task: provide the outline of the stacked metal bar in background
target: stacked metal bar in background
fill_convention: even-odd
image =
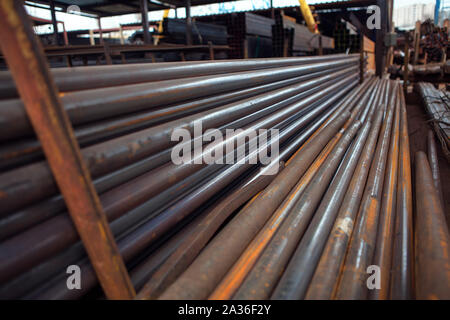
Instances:
[[[405,100],[398,82],[369,78],[359,85],[360,55],[332,55],[320,57],[116,66],[92,68],[54,71],[55,81],[61,92],[61,100],[70,118],[111,228],[139,299],[410,299],[416,297],[447,298],[450,282],[441,281],[438,290],[431,273],[448,264],[448,232],[435,233],[437,221],[432,217],[416,230],[417,241],[413,242],[412,187]],[[60,195],[8,73],[3,73],[2,78],[0,109],[2,143],[0,169],[0,297],[30,299],[74,299],[103,297],[97,278]],[[210,164],[194,161],[222,148],[224,158],[237,156],[234,142],[254,129],[279,129],[280,154],[265,166],[247,163]],[[187,129],[192,135],[200,121],[202,126],[201,133],[209,129],[244,129],[221,141],[208,142],[194,136],[188,142],[195,155],[186,163],[174,164],[171,156],[179,141],[170,138],[175,129]],[[71,265],[80,266],[81,290],[68,290],[66,268]],[[438,262],[428,259],[426,246],[443,253]],[[416,265],[423,272],[414,274],[414,244],[416,248]],[[258,137],[249,137],[249,146]],[[224,147],[232,142],[232,151]]]
[[[230,58],[245,58],[245,50],[247,50],[248,58],[257,58],[272,57],[272,25],[275,23],[273,19],[246,12],[239,12],[226,15],[226,23],[230,37],[228,43],[232,49],[229,51]]]
[[[227,44],[228,36],[226,26],[194,21],[192,31],[192,36],[193,44],[208,44],[208,42],[219,45],[223,45]],[[163,23],[163,30],[164,42],[171,43],[179,43],[186,44],[186,30],[187,28],[185,19],[164,18]]]
[[[296,23],[292,18],[288,17],[278,11],[275,16],[275,23],[272,27],[272,31],[273,51],[274,55],[281,56],[301,55],[310,54],[320,47],[325,50],[330,49],[334,49],[334,39],[326,36],[320,36],[309,31],[307,27],[301,24]]]

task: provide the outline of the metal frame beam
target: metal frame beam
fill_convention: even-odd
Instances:
[[[58,32],[57,22],[56,18],[55,5],[54,0],[51,0],[50,3],[51,21],[52,21],[53,29],[53,44],[55,45],[59,45]]]
[[[386,59],[385,54],[385,49],[384,40],[387,30],[388,26],[388,22],[389,16],[388,7],[385,0],[377,0],[377,4],[380,8],[381,12],[381,28],[376,31],[375,57],[376,61],[376,76],[382,76],[383,72],[384,72]]]
[[[82,241],[106,296],[110,299],[131,299],[135,296],[135,292],[111,231],[97,194],[93,186],[89,172],[82,158],[80,150],[67,114],[62,106],[58,96],[58,92],[47,64],[41,44],[35,35],[22,1],[12,0],[1,0],[0,5],[0,46],[13,77],[31,123],[39,139],[56,182],[63,196],[72,219]]]

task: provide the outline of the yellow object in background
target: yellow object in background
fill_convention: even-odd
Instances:
[[[309,6],[306,1],[307,0],[299,0],[300,8],[303,16],[307,24],[308,28],[312,33],[316,33],[317,34],[319,33],[318,28]]]
[[[158,28],[158,32],[160,35],[163,31],[163,20],[168,17],[170,9],[165,9],[163,13],[163,17],[161,21],[159,23]],[[161,36],[159,35],[154,37],[154,45],[158,45],[159,40]]]

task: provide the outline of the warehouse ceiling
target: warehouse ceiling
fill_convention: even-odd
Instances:
[[[76,5],[85,13],[94,14],[103,17],[114,16],[140,12],[140,0],[130,0],[126,1],[120,0],[55,0],[54,2],[56,7],[61,7],[66,10],[70,5]],[[181,0],[148,0],[148,10],[153,11],[185,6],[185,1]],[[193,6],[210,4],[222,2],[235,1],[235,0],[216,1],[206,0],[191,0],[191,5]],[[32,2],[49,5],[51,1],[47,0],[33,0]]]
[[[102,17],[116,16],[125,14],[138,13],[140,12],[140,0],[130,0],[126,1],[122,0],[54,0],[55,6],[63,8],[65,10],[72,5],[77,5],[83,13],[92,14]],[[339,1],[331,1],[326,3],[314,4],[314,7],[318,10],[323,10],[340,8],[341,9],[359,7],[366,7],[373,4],[376,4],[376,0],[350,0],[348,1],[343,0]],[[185,0],[148,0],[148,11],[154,11],[178,7],[185,7]],[[223,0],[219,1],[215,0],[191,0],[191,6],[205,5],[209,4],[234,1],[237,0]],[[51,0],[33,0],[29,2],[50,5]]]

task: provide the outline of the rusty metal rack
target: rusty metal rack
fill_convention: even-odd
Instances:
[[[53,82],[46,63],[42,49],[35,36],[22,2],[14,1],[1,1],[0,6],[2,52],[6,57],[29,118],[40,141],[53,175],[60,189],[75,225],[107,297],[111,299],[130,299],[134,297],[134,290],[108,224],[97,194],[92,183],[89,173],[83,160],[68,117],[61,105],[56,87]]]

